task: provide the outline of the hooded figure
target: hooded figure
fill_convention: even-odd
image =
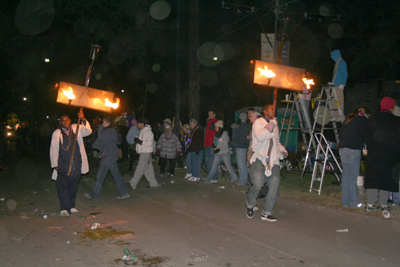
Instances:
[[[335,87],[344,87],[340,89],[342,89],[346,86],[346,82],[348,77],[347,66],[346,62],[342,59],[340,51],[336,49],[330,52],[332,58],[335,62],[335,66],[334,67],[332,83],[334,83]]]
[[[338,109],[339,107],[341,111],[342,117],[338,114],[340,114],[338,110],[333,111],[333,119],[340,121],[344,120],[344,94],[343,90],[346,85],[347,77],[348,77],[347,66],[346,62],[342,59],[341,54],[339,50],[334,50],[330,53],[332,58],[335,62],[335,66],[334,66],[332,82],[334,85],[339,104]],[[332,105],[336,110],[337,102],[332,98]],[[331,92],[331,93],[333,97],[333,92]]]

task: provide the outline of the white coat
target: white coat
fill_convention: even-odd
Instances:
[[[142,141],[142,145],[138,144],[136,146],[136,151],[138,154],[147,153],[152,153],[154,150],[154,135],[151,130],[151,126],[147,125],[142,129],[141,128],[140,133],[138,138]]]
[[[270,176],[272,170],[268,170],[266,161],[270,144],[270,139],[273,138],[273,145],[270,156],[269,160],[271,169],[275,165],[280,166],[280,160],[283,160],[288,154],[285,148],[280,144],[279,139],[280,135],[279,134],[278,126],[275,126],[273,131],[269,132],[265,127],[268,123],[264,118],[259,118],[253,123],[252,130],[252,149],[254,153],[250,159],[250,165],[258,159],[261,161],[266,168],[265,175]]]
[[[88,121],[86,121],[86,126],[82,123],[79,128],[79,132],[77,136],[77,140],[79,145],[82,161],[81,172],[83,174],[89,172],[89,166],[85,148],[84,144],[83,137],[89,136],[92,132],[91,127]],[[63,139],[61,135],[61,129],[57,129],[53,132],[51,141],[50,152],[51,168],[58,167],[59,147],[60,139],[62,145]],[[57,172],[54,170],[52,177],[53,181],[57,179]],[[77,124],[72,124],[71,126],[74,133],[76,133]]]

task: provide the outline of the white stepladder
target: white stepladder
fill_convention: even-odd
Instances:
[[[335,111],[339,112],[338,113],[340,122],[344,123],[345,117],[343,111],[339,104],[338,98],[333,84],[329,83],[327,86],[323,86],[320,95],[314,100],[317,104],[315,113],[317,117],[315,119],[311,130],[310,139],[308,144],[306,157],[301,178],[303,178],[307,167],[306,163],[309,163],[310,159],[310,153],[316,152],[316,146],[314,138],[315,138],[314,133],[319,133],[323,134],[325,130],[333,130],[335,137],[336,143],[339,143],[339,137],[337,124],[339,121],[334,116]],[[326,128],[325,125],[330,122],[332,123],[332,128]],[[321,128],[317,129],[317,122],[320,121]],[[327,115],[331,118],[325,122]],[[319,163],[316,160],[314,164]],[[320,142],[323,140],[319,140],[319,144]],[[326,114],[328,112],[329,110],[329,114]],[[321,109],[323,112],[321,113]]]
[[[310,194],[314,190],[318,192],[318,195],[320,195],[322,189],[323,181],[326,172],[334,174],[339,184],[341,181],[337,173],[342,173],[342,169],[331,148],[330,144],[322,133],[315,133],[315,139],[318,143],[313,171],[310,188]],[[319,189],[312,188],[315,180],[320,182]],[[320,172],[321,176],[317,178],[318,172]],[[327,165],[330,168],[327,171]]]

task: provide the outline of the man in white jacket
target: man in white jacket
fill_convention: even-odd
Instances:
[[[152,163],[152,154],[154,150],[154,136],[151,130],[151,128],[146,119],[143,118],[138,120],[137,125],[140,131],[139,137],[133,139],[136,144],[136,151],[139,155],[139,161],[134,174],[132,178],[129,183],[125,183],[127,187],[133,190],[136,189],[137,184],[144,174],[150,185],[145,188],[152,189],[158,187],[158,183],[155,178],[154,169]]]
[[[249,172],[252,185],[248,192],[246,201],[247,207],[246,215],[248,218],[252,218],[254,214],[254,209],[259,192],[265,183],[267,183],[269,189],[264,201],[261,217],[262,220],[270,221],[273,222],[278,220],[271,214],[276,203],[280,182],[280,159],[286,158],[288,154],[284,147],[279,143],[279,130],[277,124],[276,118],[273,118],[274,109],[272,105],[265,105],[263,108],[263,113],[264,117],[259,118],[254,121],[252,128],[252,149],[254,153],[250,159],[250,170]]]
[[[84,144],[83,137],[89,136],[92,132],[89,122],[84,117],[82,109],[78,114],[78,116],[81,120],[78,133],[76,132],[77,124],[71,125],[71,120],[67,114],[60,117],[60,127],[53,132],[50,149],[50,154],[51,166],[54,170],[52,179],[56,180],[56,184],[60,202],[61,211],[60,215],[65,217],[70,215],[72,213],[77,213],[78,211],[75,207],[75,203],[78,184],[81,174],[86,174],[89,170],[88,161]],[[74,153],[72,168],[69,173],[69,167],[72,153]],[[75,150],[73,152],[74,141],[76,133],[77,133],[77,139]]]

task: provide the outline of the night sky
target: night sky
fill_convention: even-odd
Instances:
[[[121,113],[128,106],[140,117],[143,111],[145,92],[147,88],[146,116],[153,122],[174,116],[176,75],[176,21],[177,15],[176,0],[167,1],[171,9],[169,13],[162,4],[155,13],[149,14],[154,1],[144,0],[83,1],[77,0],[25,0],[20,1],[3,1],[0,5],[1,26],[0,37],[1,90],[0,97],[1,104],[0,115],[2,120],[9,112],[15,112],[24,120],[42,120],[48,115],[69,112],[74,114],[77,110],[56,103],[57,89],[54,85],[62,81],[84,85],[89,63],[90,44],[98,44],[103,48],[100,62],[95,62],[89,87],[113,91],[122,99],[122,106],[115,114]],[[281,14],[278,26],[278,37],[290,42],[290,66],[310,70],[316,82],[315,91],[322,85],[330,81],[334,63],[330,58],[329,52],[334,49],[340,49],[349,69],[348,87],[359,82],[372,79],[399,80],[399,50],[400,6],[398,1],[341,0],[333,1],[281,1]],[[252,84],[252,74],[249,60],[260,58],[260,34],[264,31],[251,10],[253,6],[265,32],[274,32],[275,18],[272,9],[276,1],[225,1],[224,7],[220,1],[200,1],[200,46],[209,43],[222,49],[222,60],[212,62],[200,57],[200,82],[201,88],[200,105],[201,119],[205,121],[207,109],[215,109],[227,120],[231,120],[235,110],[248,106],[264,104],[272,98],[272,89]],[[182,2],[180,37],[181,47],[181,118],[186,123],[188,112],[188,46],[190,42],[188,30],[190,19],[187,0]],[[99,112],[87,110],[86,114],[90,117],[105,115]],[[51,60],[47,64],[45,58]]]

